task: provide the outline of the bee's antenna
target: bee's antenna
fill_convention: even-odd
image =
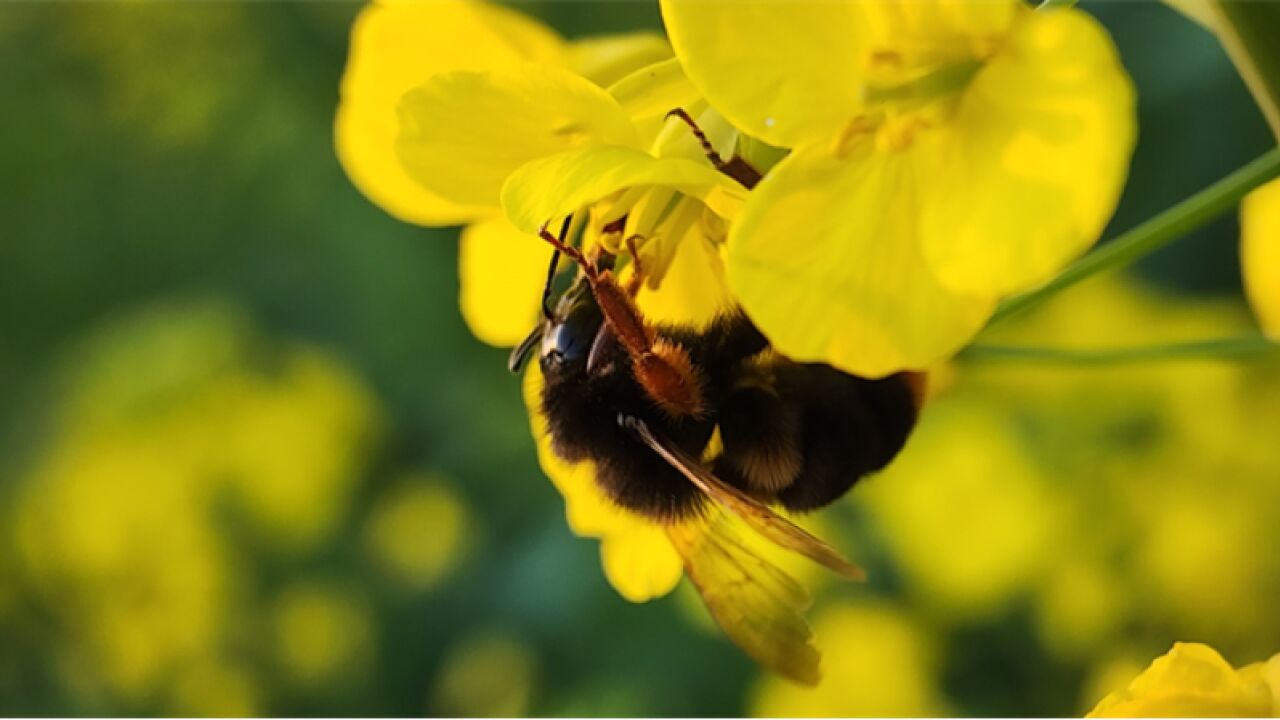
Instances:
[[[569,228],[572,220],[572,215],[568,215],[564,220],[560,231],[559,242],[554,244],[556,248],[551,258],[546,277],[541,302],[543,316],[548,320],[553,319],[553,313],[550,304],[550,297],[552,292],[554,281],[562,251],[560,246],[565,245]],[[542,232],[546,232],[544,227]]]
[[[698,124],[683,108],[674,108],[665,115],[666,120],[672,117],[677,118],[687,125],[701,146],[707,158],[718,171],[725,172],[728,164],[714,147]]]
[[[562,236],[558,238],[549,232],[545,224],[539,229],[539,237],[550,244],[558,251],[578,264],[589,279],[594,282],[598,277],[599,273],[595,267],[588,261],[581,251],[568,244],[564,237],[569,222],[567,218],[562,229]]]
[[[556,274],[561,253],[559,249],[554,249],[548,269],[541,302],[542,313],[547,320],[552,320],[553,314],[549,304],[552,291],[554,278]]]

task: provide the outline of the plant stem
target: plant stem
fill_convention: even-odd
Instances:
[[[1258,104],[1274,135],[1280,140],[1280,46],[1275,42],[1274,33],[1280,22],[1280,4],[1265,2],[1218,1],[1206,3],[1215,21],[1214,28],[1220,40]]]
[[[1077,0],[1043,0],[1037,7],[1038,10],[1044,10],[1058,8],[1070,8],[1076,4]]]
[[[1280,353],[1280,344],[1258,335],[1244,337],[1126,348],[1088,349],[1049,348],[978,344],[970,346],[959,356],[963,359],[981,361],[1028,361],[1072,365],[1093,365],[1174,360],[1234,358]]]
[[[1101,246],[1067,268],[1060,274],[1040,288],[1005,300],[1000,304],[991,321],[996,322],[1035,306],[1071,286],[1100,272],[1125,266],[1158,249],[1232,208],[1250,191],[1280,175],[1280,147],[1269,151],[1226,177]]]

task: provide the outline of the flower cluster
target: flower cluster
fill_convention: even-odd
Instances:
[[[1087,14],[1069,9],[1035,10],[1015,0],[786,4],[664,0],[661,11],[673,49],[661,37],[645,34],[566,41],[537,22],[488,3],[457,0],[439,3],[375,3],[363,11],[354,28],[337,123],[338,153],[353,180],[369,197],[400,218],[425,225],[465,224],[460,255],[462,313],[479,338],[495,345],[513,345],[535,321],[548,250],[535,236],[540,226],[566,224],[570,238],[635,256],[647,273],[637,304],[654,319],[699,324],[732,304],[741,306],[782,354],[870,377],[929,366],[953,354],[981,329],[1000,298],[1040,284],[1094,243],[1118,200],[1135,134],[1133,91],[1107,34]],[[590,468],[559,463],[542,437],[539,456],[569,505],[570,525],[579,533],[600,536],[607,575],[625,596],[639,601],[668,591],[680,576],[679,564],[659,529],[610,505],[593,485]],[[740,158],[764,176],[754,188],[717,171],[689,128],[666,113],[684,109],[720,156]],[[544,436],[533,395],[527,392],[536,436]],[[526,384],[537,390],[536,368]]]

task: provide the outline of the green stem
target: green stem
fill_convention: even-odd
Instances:
[[[1056,8],[1070,8],[1076,4],[1077,0],[1043,0],[1037,8],[1039,10],[1044,10]]]
[[[1237,358],[1280,352],[1280,344],[1259,335],[1246,337],[1179,343],[1165,345],[1125,348],[1091,349],[1072,349],[976,344],[970,346],[959,356],[967,360],[988,361],[1010,360],[1072,365],[1092,365],[1173,360]]]
[[[1280,140],[1280,44],[1275,43],[1275,32],[1280,23],[1280,5],[1275,2],[1222,0],[1207,4],[1214,20],[1214,28],[1220,40],[1258,104],[1273,133]]]
[[[1226,177],[1101,246],[1070,266],[1041,288],[1007,299],[1000,304],[991,321],[999,321],[1039,304],[1067,288],[1100,272],[1125,266],[1158,249],[1236,206],[1248,192],[1280,175],[1280,148],[1275,148]]]

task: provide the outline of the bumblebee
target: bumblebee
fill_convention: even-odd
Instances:
[[[599,251],[592,259],[566,241],[567,220],[558,238],[544,226],[539,235],[555,248],[543,302],[545,319],[512,354],[508,367],[517,372],[536,347],[543,382],[540,401],[554,453],[569,462],[592,461],[598,486],[614,503],[663,525],[717,622],[748,654],[771,669],[800,682],[816,683],[818,657],[801,614],[808,601],[803,589],[753,550],[737,528],[743,524],[769,541],[813,559],[847,578],[862,578],[862,571],[830,546],[770,509],[771,504],[796,512],[816,510],[842,497],[859,479],[884,467],[903,447],[916,421],[923,388],[923,375],[904,372],[880,379],[859,378],[825,364],[792,362],[772,349],[767,339],[741,310],[728,312],[704,328],[656,325],[646,320],[633,301],[644,277],[632,242],[628,242],[634,272],[625,286],[614,277],[615,256]],[[760,177],[738,159],[723,163],[690,118],[672,111],[692,128],[717,167],[749,186]],[[571,258],[580,269],[576,280],[551,309],[548,302],[559,255]],[[720,452],[708,462],[702,461],[718,431]]]

